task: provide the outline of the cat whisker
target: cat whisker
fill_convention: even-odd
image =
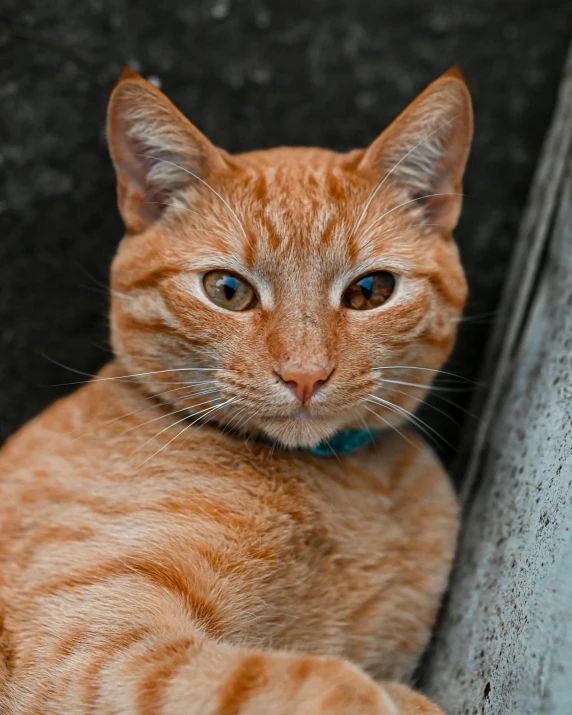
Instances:
[[[489,324],[492,320],[500,315],[501,311],[497,310],[469,315],[465,315],[458,318],[454,318],[450,319],[450,322],[459,324],[461,323],[465,324],[469,323],[482,324]]]
[[[123,379],[119,381],[124,384],[130,384],[142,386],[143,385],[175,385],[186,386],[190,383],[186,381],[171,381],[167,382],[164,380],[147,380],[127,379]],[[41,385],[44,387],[61,387],[85,385],[99,381],[94,378],[89,380],[76,381],[61,383],[51,383],[47,385]],[[161,394],[160,392],[155,394]]]
[[[363,415],[358,408],[353,408],[352,412],[362,425],[364,430],[371,435],[375,435],[375,433],[371,426],[368,425]],[[362,408],[363,407],[367,409],[374,414],[370,408],[366,408],[366,406],[362,404]],[[378,445],[374,444],[377,451]],[[403,435],[404,439],[406,437]]]
[[[372,432],[371,428],[368,426],[363,416],[356,407],[352,411],[352,413],[361,423],[365,431],[371,434]]]
[[[230,415],[228,429],[236,429],[235,425],[231,423],[231,419],[233,423],[235,421],[236,421],[240,415],[244,413],[247,409],[247,408],[248,407],[244,406],[237,411],[235,411]],[[223,428],[223,435],[225,432],[226,427],[224,430]]]
[[[267,461],[271,461],[275,451],[277,447],[277,443],[274,441],[272,441],[269,452],[267,456]]]
[[[417,370],[437,373],[440,375],[450,376],[463,381],[469,382],[473,384],[478,384],[477,382],[465,376],[444,370],[418,366],[404,366],[395,365],[391,366],[383,366],[371,368],[373,371],[390,370]]]
[[[120,436],[122,436],[147,425],[164,418],[171,417],[182,412],[187,412],[186,416],[182,418],[181,422],[188,417],[199,413],[191,413],[191,409],[213,402],[221,398],[217,397],[199,403],[196,405],[190,405],[168,413],[169,414],[162,414],[145,422],[133,426],[122,432]],[[168,429],[171,425],[167,425],[167,427],[156,435],[157,436]],[[217,388],[209,391],[208,394],[218,392]]]
[[[367,226],[365,230],[366,233],[371,230],[381,222],[386,217],[395,211],[407,205],[429,198],[443,196],[463,196],[464,194],[457,192],[443,192],[439,193],[436,193],[420,196],[401,203],[387,211]],[[365,246],[370,245],[366,243]]]
[[[199,212],[186,206],[182,206],[180,203],[174,202],[146,201],[145,204],[156,204],[164,207],[178,209],[187,212],[193,213],[203,218],[208,221],[213,221],[213,218]],[[219,236],[228,240],[229,238],[232,242],[235,237],[230,233],[226,231],[219,231],[208,229],[201,229],[193,228],[192,230],[196,232],[204,232]]]
[[[148,158],[168,164],[183,171],[197,180],[209,189],[223,204],[234,218],[243,235],[248,243],[248,237],[242,223],[241,222],[236,213],[228,203],[210,184],[193,172],[175,163],[160,157],[149,156]]]
[[[185,367],[159,370],[111,377],[100,377],[96,374],[92,374],[73,368],[53,359],[46,355],[42,355],[48,360],[56,365],[76,374],[83,375],[99,381],[121,380],[125,378],[131,378],[168,373],[178,372],[199,371],[224,371],[224,368],[205,368],[201,367],[183,368]]]
[[[342,463],[337,453],[334,449],[331,444],[331,441],[328,439],[325,439],[320,441],[324,441],[330,450],[331,453],[335,458],[340,465],[341,467]]]
[[[217,384],[217,380],[207,380],[205,381],[191,382],[187,382],[182,386],[154,393],[143,399],[148,400],[167,394],[178,391],[182,391],[188,386],[197,386],[211,384]],[[170,384],[169,382],[165,384]]]
[[[146,402],[152,400],[157,399],[156,404],[132,412],[113,419],[109,421],[97,424],[92,428],[96,430],[132,416],[147,409],[158,408],[164,405],[172,404],[178,401],[203,394],[208,394],[203,392],[199,393],[190,393],[186,395],[179,396],[173,400],[160,400],[161,396],[178,391],[188,390],[192,386],[197,386],[209,384],[216,384],[216,381],[209,381],[193,382],[185,383],[179,387],[151,394],[146,397],[137,399],[141,402]],[[68,437],[89,427],[94,425],[98,420],[95,418],[86,422],[79,427],[63,433]],[[78,438],[82,436],[81,433]]]
[[[424,404],[428,407],[438,412],[454,423],[455,425],[459,426],[458,421],[453,418],[449,413],[430,403],[425,402],[424,398],[418,397],[408,392],[407,392],[393,388],[387,388],[388,392],[401,394],[415,400],[420,403]]]
[[[260,407],[259,409],[254,411],[253,413],[247,414],[246,419],[242,421],[237,425],[237,429],[244,430],[247,424],[262,411]],[[245,437],[247,444],[251,435],[246,435]]]
[[[413,442],[394,425],[390,422],[380,415],[375,411],[367,406],[368,405],[363,405],[364,409],[373,414],[380,420],[393,430],[409,443],[413,446]],[[377,404],[374,402],[366,398],[363,402],[368,402],[372,404]]]
[[[412,412],[389,401],[375,395],[370,394],[369,397],[378,405],[382,406],[398,415],[400,415],[413,423],[431,442],[435,442],[435,438],[429,433],[433,432],[439,439],[443,439],[445,441],[438,432],[424,422]]]
[[[138,360],[162,362],[169,358],[170,359],[178,359],[183,360],[188,359],[188,350],[184,346],[180,346],[180,350],[176,350],[174,346],[170,345],[168,349],[158,354],[148,352],[144,355],[131,353],[126,351],[114,350],[115,357],[120,360],[123,358],[133,358]],[[112,350],[111,346],[107,344],[106,349],[110,351]],[[230,368],[217,368],[220,369],[225,369],[231,372],[234,371]]]
[[[459,410],[468,416],[474,419],[478,419],[474,413],[467,409],[463,407],[454,400],[446,397],[441,394],[430,389],[430,395],[450,405],[456,409]],[[433,406],[428,402],[423,402],[432,408]],[[383,388],[383,379],[380,383],[380,387]],[[392,391],[390,387],[385,389]],[[405,394],[411,394],[409,393],[402,393]],[[411,397],[415,397],[412,394]]]
[[[384,378],[382,376],[381,380],[381,384],[385,383],[388,384],[393,384],[427,390],[433,392],[465,393],[471,390],[467,387],[461,388],[447,387],[436,385],[429,385],[421,383],[415,383],[403,381]]]
[[[49,385],[52,387],[80,385],[92,382],[103,382],[110,381],[145,384],[163,384],[178,385],[190,384],[187,382],[171,382],[167,383],[162,380],[154,381],[135,379],[141,377],[173,373],[190,372],[202,372],[225,371],[225,368],[205,368],[201,367],[193,368],[177,368],[167,369],[109,377],[103,377],[73,368],[43,354],[44,358],[56,365],[76,374],[86,376],[90,380],[75,381],[64,383],[60,383]]]
[[[162,400],[124,415],[122,415],[113,419],[94,426],[93,429],[98,430],[109,426],[146,411],[161,408],[162,406],[175,404],[183,400],[199,397],[218,392],[218,388],[213,388],[211,389],[198,391],[179,396],[171,400]],[[136,425],[136,426],[126,431],[129,431],[143,425]],[[83,435],[80,435],[74,439],[78,439]],[[89,425],[91,423],[87,423],[84,427]],[[151,398],[145,398],[150,399],[155,396],[151,396]],[[166,415],[161,415],[159,418]],[[147,422],[143,424],[149,424]]]
[[[230,408],[228,418],[228,424],[225,425],[216,423],[218,430],[218,434],[214,440],[218,442],[223,435],[227,434],[230,430],[235,429],[231,423],[233,419],[234,421],[239,415],[245,411],[246,406],[241,407],[236,413],[236,409],[241,405],[243,401],[239,398],[235,398],[234,402]],[[204,426],[203,424],[198,426]]]
[[[187,414],[175,422],[168,425],[153,436],[138,446],[135,452],[137,452],[162,434],[166,431],[187,420],[199,416],[198,419],[191,423],[191,425],[196,423],[200,419],[202,419],[210,413],[210,412],[216,405],[211,405],[195,412],[190,412],[189,408],[172,412],[166,416],[170,417],[185,410]],[[211,403],[215,401],[215,399],[199,403],[196,407],[205,404]]]
[[[442,441],[453,450],[453,446],[432,427],[426,423],[413,413],[397,405],[375,395],[369,394],[367,395],[377,403],[396,413],[401,415],[412,421],[425,436],[432,441],[434,441],[429,433],[434,434],[438,439]]]
[[[111,288],[110,286],[94,277],[81,263],[77,262],[76,264],[79,270],[81,270],[87,278],[93,282],[97,287],[98,291],[106,294],[107,295],[111,294],[130,299],[135,299],[135,297],[125,293],[116,290]],[[97,290],[92,287],[82,286],[86,289]]]
[[[450,119],[443,123],[438,127],[423,138],[403,155],[385,175],[379,181],[370,194],[359,217],[350,234],[353,238],[363,220],[377,193],[397,168],[417,149],[427,141],[434,135],[457,120],[458,116],[457,114]]]
[[[366,227],[361,235],[360,242],[362,250],[368,247],[376,240],[378,240],[385,235],[392,233],[392,228],[389,226],[386,232],[381,229],[372,230],[376,227],[376,223],[374,220]],[[429,223],[423,222],[422,228],[435,227],[439,227],[448,228],[446,224],[436,223]],[[419,230],[419,224],[415,224],[411,223],[405,228],[410,229]]]
[[[246,413],[245,417],[239,421],[235,428],[241,429],[251,420],[260,413],[260,409],[253,411],[255,412],[248,413],[248,407],[246,406],[242,408]]]
[[[138,467],[139,468],[156,456],[165,449],[181,435],[202,419],[225,406],[233,402],[236,398],[230,398],[227,401],[201,411],[202,415],[185,427],[164,445],[141,463]],[[173,427],[188,418],[187,416],[168,427]],[[152,440],[148,440],[135,451],[137,451]],[[155,437],[151,438],[153,440],[166,430],[161,430]],[[200,413],[193,413],[193,417]]]
[[[418,424],[412,419],[410,414],[406,415],[398,410],[394,409],[394,405],[391,402],[386,405],[381,405],[377,400],[372,402],[378,406],[383,406],[390,411],[402,417],[406,417],[407,420],[411,419],[413,423],[426,438],[429,442],[437,447],[440,447],[439,443],[431,433],[427,430],[422,422]],[[392,425],[396,431],[398,429]]]

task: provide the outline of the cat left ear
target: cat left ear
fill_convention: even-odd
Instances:
[[[423,206],[426,221],[440,225],[446,233],[452,231],[456,225],[460,214],[462,199],[462,179],[473,135],[473,116],[470,94],[464,78],[457,68],[453,68],[430,85],[373,143],[366,151],[360,164],[360,170],[373,171],[401,185],[413,200]]]
[[[108,109],[107,122],[108,145],[118,178],[118,206],[128,231],[135,233],[141,232],[158,220],[172,199],[173,195],[214,170],[223,168],[225,164],[222,155],[197,128],[192,125],[158,89],[128,68],[122,75],[112,93]]]

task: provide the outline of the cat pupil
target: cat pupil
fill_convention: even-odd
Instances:
[[[369,301],[371,299],[373,292],[373,276],[367,276],[358,282],[363,294],[364,298]]]
[[[219,285],[222,284],[226,300],[229,301],[233,298],[237,290],[238,283],[237,279],[231,276],[226,276],[220,280]]]

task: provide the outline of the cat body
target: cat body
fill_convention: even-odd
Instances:
[[[111,380],[96,381],[54,405],[19,434],[4,449],[1,468],[12,476],[3,486],[1,504],[3,532],[2,594],[12,613],[4,622],[15,643],[18,668],[12,686],[20,692],[18,713],[132,712],[115,700],[119,680],[131,681],[143,704],[137,712],[161,713],[161,698],[167,699],[183,654],[189,650],[189,662],[179,674],[191,688],[178,713],[200,699],[201,684],[192,676],[193,651],[209,639],[256,650],[272,648],[349,659],[380,679],[407,679],[427,640],[451,564],[456,530],[456,501],[441,466],[417,437],[390,434],[371,447],[334,459],[275,449],[263,443],[244,443],[211,427],[203,427],[178,446],[176,441],[140,469],[133,462],[133,449],[140,463],[158,448],[150,439],[175,420],[167,416],[145,426],[147,411],[89,433],[93,420],[105,423],[141,409],[141,400],[132,386]],[[205,693],[199,713],[218,712]],[[221,685],[241,662],[237,660],[219,674]],[[180,428],[171,425],[163,435],[170,440]],[[111,365],[100,376],[107,377],[120,372]],[[161,680],[166,668],[173,679]]]
[[[119,205],[128,230],[112,267],[112,340],[116,358],[85,386],[53,405],[9,440],[0,453],[0,612],[2,616],[1,714],[5,715],[239,715],[436,714],[441,710],[405,686],[427,642],[453,559],[458,524],[456,500],[444,470],[427,445],[403,423],[420,402],[452,347],[467,288],[450,235],[460,211],[459,187],[471,137],[470,103],[464,82],[454,71],[437,81],[367,150],[341,155],[314,149],[279,149],[231,157],[214,147],[155,89],[130,72],[118,83],[110,107],[108,134],[119,181]],[[319,457],[311,451],[343,430],[380,430],[379,438],[351,452]],[[407,163],[402,157],[425,136],[424,152]]]

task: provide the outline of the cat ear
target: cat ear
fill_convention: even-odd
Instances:
[[[399,182],[412,198],[423,206],[426,220],[443,226],[445,231],[452,231],[458,220],[461,208],[462,178],[470,148],[473,131],[473,118],[470,94],[464,78],[457,68],[453,68],[430,85],[373,143],[366,151],[360,165],[360,169],[381,172],[381,176]]]
[[[118,179],[118,201],[119,209],[128,230],[134,233],[140,232],[159,219],[174,194],[216,168],[224,166],[222,155],[199,130],[194,127],[158,89],[128,68],[122,75],[112,93],[108,109],[107,122],[107,134],[109,148]]]

